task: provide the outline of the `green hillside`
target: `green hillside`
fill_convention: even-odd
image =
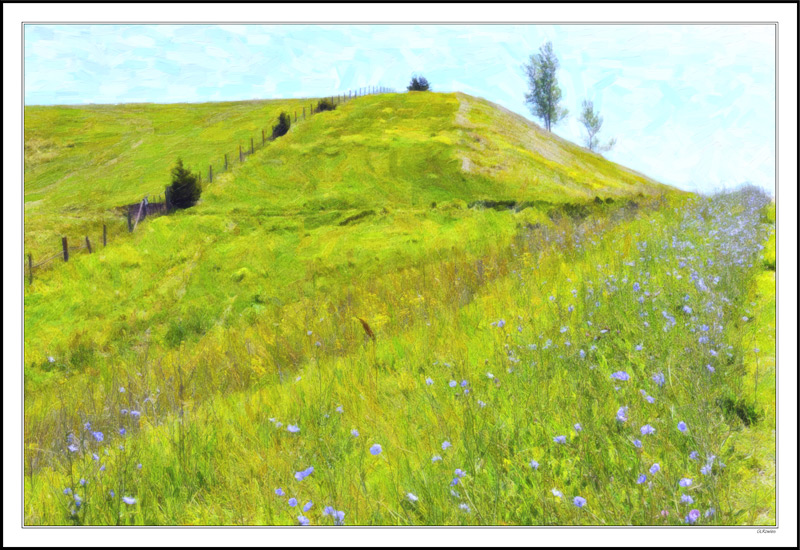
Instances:
[[[26,247],[39,257],[57,248],[60,234],[80,236],[105,220],[115,226],[110,244],[39,270],[25,292],[25,524],[108,525],[295,524],[400,525],[682,525],[694,506],[704,526],[774,522],[769,475],[773,467],[774,348],[769,347],[773,246],[760,253],[760,243],[775,243],[769,200],[753,188],[711,199],[680,193],[551,134],[490,102],[462,94],[408,93],[361,97],[305,120],[205,186],[201,201],[193,208],[146,220],[129,235],[114,208],[163,189],[177,155],[198,172],[273,124],[280,110],[300,109],[305,101],[159,106],[34,107],[26,109]],[[743,351],[756,337],[763,350],[757,357]]]

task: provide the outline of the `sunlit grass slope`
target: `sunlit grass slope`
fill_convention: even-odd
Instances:
[[[206,174],[210,163],[219,171],[226,153],[231,162],[238,154],[238,143],[248,148],[251,136],[259,140],[262,128],[270,129],[281,110],[292,112],[310,104],[305,99],[192,104],[143,104],[64,106],[27,106],[24,113],[25,141],[25,249],[39,259],[58,250],[62,234],[77,239],[87,234],[97,239],[102,222],[106,221],[115,238],[124,228],[121,217],[110,209],[141,200],[145,194],[162,193],[176,159],[181,156],[187,165]]]

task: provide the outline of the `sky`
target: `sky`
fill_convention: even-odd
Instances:
[[[528,87],[522,65],[549,40],[561,64],[557,74],[562,93],[562,104],[571,114],[552,130],[572,142],[583,143],[583,130],[578,120],[582,99],[592,100],[604,119],[600,140],[617,139],[615,147],[603,156],[641,172],[657,180],[689,191],[710,192],[752,182],[775,195],[775,33],[773,25],[188,25],[24,25],[25,105],[150,102],[155,103],[192,102],[327,96],[366,86],[380,85],[404,91],[413,73],[427,77],[436,92],[458,91],[488,99],[539,123],[523,100]]]

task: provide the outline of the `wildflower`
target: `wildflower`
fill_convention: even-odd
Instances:
[[[431,385],[435,382],[429,377],[427,378],[426,379],[426,383],[427,385]]]
[[[638,282],[634,282],[632,286],[633,290],[636,292],[638,292],[640,289],[640,285]]]
[[[353,437],[358,437],[359,435],[359,434],[358,430],[354,429],[351,429],[351,432],[350,432]]]
[[[697,461],[699,458],[698,453],[697,451],[693,451],[689,454],[689,458],[692,460]]]
[[[284,496],[285,494],[285,493],[282,488],[279,488],[275,489],[275,494],[278,496]]]
[[[628,407],[626,406],[622,406],[617,412],[616,417],[617,421],[622,422],[626,422],[627,420],[627,413]]]
[[[687,305],[684,305],[683,307],[683,311],[688,314],[690,314],[692,313],[692,309]]]
[[[712,506],[712,508],[710,508],[704,513],[704,517],[706,517],[706,518],[714,515],[715,514],[715,510]]]
[[[329,516],[333,516],[335,514],[335,510],[334,508],[330,506],[326,506],[323,510],[323,515]]]
[[[410,492],[408,492],[406,496],[410,502],[414,503],[418,501],[418,497],[412,493]]]
[[[700,516],[700,512],[696,509],[692,509],[686,517],[685,520],[686,523],[695,523]]]
[[[637,351],[641,351],[643,348],[642,344],[639,344],[635,346],[635,350]]]
[[[442,450],[446,450],[448,448],[452,446],[452,444],[448,441],[444,441],[442,444]]]
[[[109,493],[112,498],[115,497],[115,492],[112,490],[110,490]]]
[[[484,408],[486,405],[486,403],[481,400],[478,400],[478,403],[481,408]]]
[[[633,441],[633,445],[638,448],[642,448],[642,444],[640,440],[638,439],[634,439]]]
[[[337,411],[335,412],[343,413],[343,408],[341,405],[339,406],[335,409]]]
[[[457,386],[457,382],[455,380],[451,380],[449,383],[450,388],[451,387],[455,387]]]
[[[563,494],[558,490],[554,488],[550,490],[552,491],[551,492],[554,496],[559,498],[563,497]]]
[[[466,474],[467,473],[462,470],[457,468],[456,470],[455,468],[455,475],[460,478],[463,478]]]
[[[466,380],[462,380],[461,385],[462,387],[466,387],[468,384]]]
[[[505,320],[502,319],[497,322],[497,326],[498,328],[502,328],[506,325]]]
[[[712,471],[712,466],[707,464],[701,468],[701,473],[704,475],[709,475]]]
[[[290,507],[294,507],[297,506],[297,499],[293,497],[288,500],[288,504]]]
[[[98,461],[99,461],[99,456],[95,453],[93,453],[92,456],[93,460]]]
[[[681,501],[682,503],[691,504],[694,502],[692,497],[688,495],[684,494],[681,497]]]
[[[659,470],[660,472],[660,466],[658,463],[654,463],[650,468],[649,470],[652,475],[656,474]]]
[[[91,429],[91,425],[90,422],[86,422],[84,425],[85,430],[89,431]]]
[[[624,371],[617,371],[611,375],[611,378],[614,379],[622,381],[626,381],[629,379],[629,375]]]
[[[130,497],[123,496],[122,499],[123,502],[128,505],[132,505],[136,503],[136,501],[134,498]]]
[[[576,507],[581,508],[586,505],[586,499],[580,496],[576,496],[573,500],[573,503]]]
[[[642,426],[640,430],[643,436],[644,435],[649,435],[655,433],[655,430],[651,425],[647,424],[643,426]]]
[[[529,462],[531,468],[535,470],[538,470],[539,464],[536,460],[531,460],[530,463]]]
[[[459,506],[459,508],[463,511],[467,513],[470,513],[471,511],[470,507],[465,503],[461,503]]]
[[[715,372],[715,368],[709,364],[705,366],[709,372],[713,373]]]
[[[122,426],[119,430],[119,434],[123,436],[126,434],[126,429],[123,427]]]
[[[679,482],[679,486],[684,487],[688,487],[692,485],[692,479],[690,478],[682,478]]]
[[[677,428],[682,432],[686,432],[688,428],[685,422],[684,421],[680,421],[677,425]]]
[[[101,442],[104,440],[104,436],[102,432],[96,431],[98,432],[92,432],[92,434],[96,441]]]
[[[652,378],[652,379],[659,387],[663,386],[665,382],[665,378],[662,372],[657,372],[659,373],[654,374]]]
[[[124,387],[120,387],[119,390],[120,393],[125,393],[125,389]]]
[[[140,470],[142,469],[142,464],[140,463],[137,464],[137,469]]]
[[[335,525],[340,525],[338,526],[344,525],[344,521],[345,513],[342,511],[335,511],[333,515],[334,517]]]
[[[562,435],[558,436],[553,437],[553,441],[560,444],[565,444],[566,442],[566,436]]]
[[[586,355],[585,351],[582,348],[579,352],[581,359],[584,359]]]
[[[141,413],[139,411],[135,410],[131,410],[130,412],[130,416],[133,418],[137,419],[139,418]]]
[[[646,482],[647,478],[648,477],[644,474],[640,474],[637,479],[637,484],[642,484]]]
[[[436,455],[432,457],[431,461],[434,463],[442,460],[442,457],[438,455]]]
[[[72,493],[72,489],[70,488],[65,488],[63,491],[63,493],[64,495],[68,495]]]
[[[288,431],[291,433],[296,433],[300,431],[300,429],[298,426],[289,424],[287,427],[287,431]]]
[[[306,526],[310,524],[309,519],[302,515],[299,515],[297,518],[299,523],[302,526]]]
[[[487,377],[487,378],[492,379],[494,378],[494,375],[492,373],[488,372],[486,373]]]
[[[371,454],[375,456],[379,455],[382,451],[382,447],[378,444],[374,444],[369,450]]]
[[[306,469],[305,470],[296,472],[295,475],[296,480],[301,481],[313,473],[315,467],[311,466]]]
[[[51,356],[48,356],[47,360],[51,363],[54,363],[55,362],[55,358]]]

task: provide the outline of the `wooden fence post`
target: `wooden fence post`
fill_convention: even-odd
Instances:
[[[32,284],[33,280],[33,269],[32,254],[28,254],[29,277],[29,284]]]
[[[69,255],[67,237],[63,236],[65,237],[62,237],[62,243],[63,257],[65,262],[69,260]]]
[[[251,155],[254,151],[254,141],[252,137],[251,138],[251,146],[250,153]]]
[[[262,147],[265,143],[265,133],[264,129],[261,130],[262,138]]]
[[[240,163],[243,162],[243,156],[241,144],[239,146],[239,155]]]
[[[91,255],[92,251],[92,250],[90,242],[88,235],[86,236],[85,237],[85,242],[88,250]]]
[[[228,165],[227,154],[224,154],[224,170],[227,171],[228,167]]]
[[[127,219],[128,228],[129,232],[133,232],[133,228],[131,218],[131,210],[130,206],[128,206]]]
[[[209,183],[213,182],[213,172],[212,165],[209,165],[209,175],[208,177]]]
[[[305,120],[306,116],[306,111],[304,106],[303,108],[303,120]]]
[[[167,214],[170,210],[170,187],[166,185],[165,190],[164,198],[165,200],[165,207]]]
[[[297,111],[295,111],[294,114],[294,122],[297,122]]]
[[[106,247],[107,243],[107,228],[106,224],[103,224],[103,246]]]

